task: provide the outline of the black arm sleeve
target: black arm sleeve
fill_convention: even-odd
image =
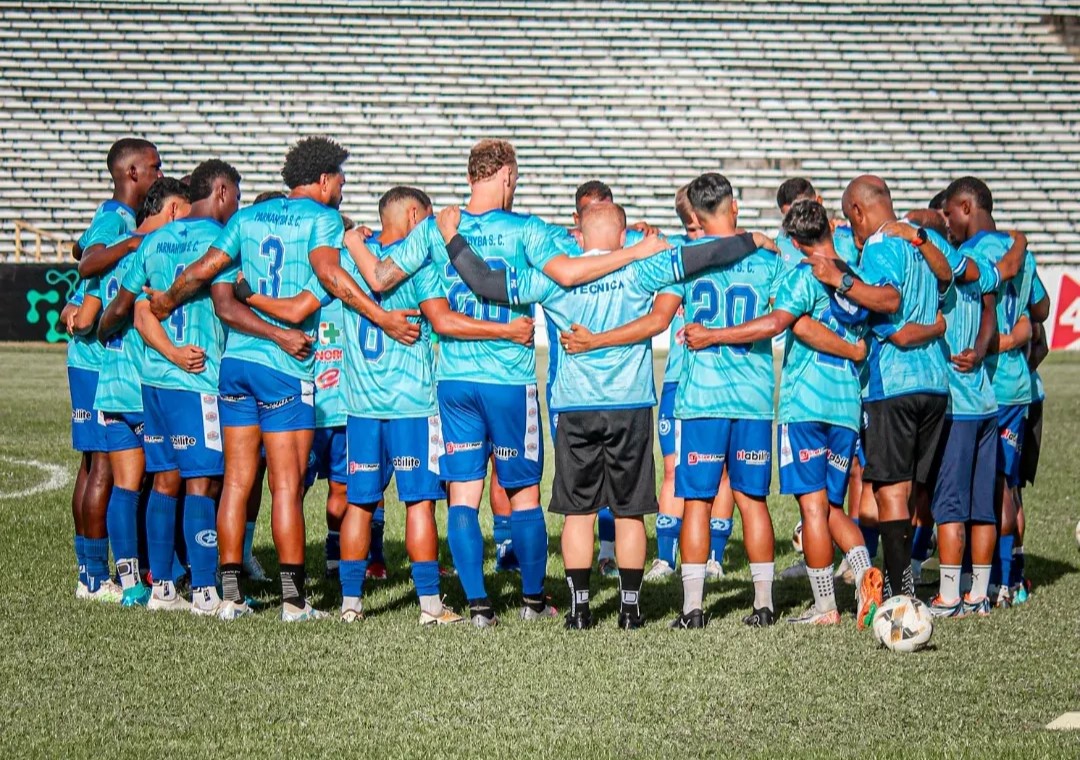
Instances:
[[[450,261],[461,278],[474,294],[481,298],[500,303],[510,303],[506,280],[506,270],[493,268],[473,251],[467,241],[460,235],[455,235],[446,245]]]
[[[750,232],[714,240],[703,243],[685,246],[682,250],[682,262],[685,278],[689,278],[707,269],[726,266],[736,262],[758,249]]]

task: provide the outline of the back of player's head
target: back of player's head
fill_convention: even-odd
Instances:
[[[220,179],[224,179],[239,187],[241,180],[241,175],[233,166],[219,159],[210,159],[199,164],[189,176],[188,186],[191,203],[197,202],[209,198],[213,191],[215,182]]]
[[[505,166],[516,166],[517,162],[515,149],[508,141],[499,139],[484,139],[474,145],[470,152],[468,167],[468,178],[470,183],[478,182],[491,178]]]
[[[148,218],[161,213],[169,199],[176,198],[186,201],[190,200],[188,187],[183,184],[179,179],[170,177],[162,177],[155,181],[149,190],[145,199],[136,216],[136,222],[139,226]]]
[[[947,190],[943,190],[934,195],[928,204],[928,208],[937,211],[941,211],[943,208],[947,198]]]
[[[320,182],[322,175],[342,173],[342,166],[349,156],[349,151],[335,141],[325,136],[312,136],[299,140],[288,152],[281,173],[286,185],[291,189]]]
[[[794,203],[795,201],[805,199],[816,199],[818,194],[810,181],[804,178],[791,178],[783,182],[778,188],[776,198],[778,208],[782,209]]]
[[[254,198],[253,205],[256,205],[270,200],[286,198],[287,196],[283,191],[266,191],[259,194]]]
[[[675,210],[685,228],[693,225],[693,208],[689,200],[688,193],[689,183],[678,188],[675,195]]]
[[[624,230],[626,226],[626,217],[624,209],[618,204],[604,201],[588,204],[580,213],[580,226],[584,237],[588,238],[595,234],[605,234],[609,233],[616,234]]]
[[[602,201],[613,202],[613,194],[609,186],[605,183],[599,180],[589,180],[580,185],[577,189],[575,195],[575,208],[579,214],[585,202]]]
[[[706,173],[693,180],[689,185],[687,191],[688,200],[695,211],[700,216],[712,216],[729,204],[734,196],[733,189],[727,178],[718,173]]]
[[[129,138],[120,139],[113,143],[107,155],[107,168],[111,175],[122,168],[133,155],[149,150],[156,150],[156,146],[150,141],[140,138]]]
[[[432,208],[432,203],[428,195],[421,190],[407,186],[396,186],[385,192],[381,197],[378,204],[378,211],[381,218],[392,207],[402,202],[413,201],[423,210],[430,212]]]
[[[798,199],[791,204],[783,220],[782,225],[784,232],[793,240],[801,245],[814,245],[822,242],[831,236],[831,226],[829,221],[828,214],[823,205],[815,200],[807,199]]]
[[[961,197],[968,197],[975,203],[976,207],[989,213],[993,212],[993,199],[989,187],[979,179],[971,176],[965,176],[952,182],[945,191],[945,202]]]

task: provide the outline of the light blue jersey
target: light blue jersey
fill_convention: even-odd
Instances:
[[[996,292],[1001,280],[996,266],[988,260],[971,251],[971,258],[980,271],[977,282],[955,283],[946,295],[942,308],[947,327],[945,337],[950,401],[948,414],[955,419],[977,419],[996,415],[997,403],[985,366],[981,364],[971,372],[961,372],[947,359],[968,349],[974,349],[981,324],[983,295]]]
[[[188,302],[175,309],[163,323],[167,335],[174,346],[195,345],[205,351],[205,371],[196,374],[185,372],[152,348],[146,347],[142,381],[146,385],[159,388],[217,394],[219,366],[224,345],[225,331],[215,312],[209,290],[204,289]],[[132,262],[121,284],[124,289],[143,298],[142,286],[147,284],[155,290],[166,291],[183,270],[202,257],[221,233],[222,225],[214,219],[189,217],[172,222],[147,236],[137,251],[131,254]]]
[[[1011,406],[1031,403],[1032,395],[1030,371],[1027,365],[1025,347],[1019,347],[1002,354],[988,356],[985,365],[999,406]],[[1027,314],[1035,275],[1035,260],[1029,250],[1025,255],[1019,272],[1010,280],[1000,283],[997,289],[997,313],[998,329],[1001,334],[1012,332],[1020,318]],[[960,248],[964,253],[972,252],[996,265],[1008,251],[1012,244],[1012,238],[1005,233],[983,231],[968,239]]]
[[[507,288],[513,304],[541,303],[547,317],[557,331],[567,331],[572,323],[578,323],[595,333],[614,329],[647,314],[651,309],[655,292],[674,280],[679,266],[677,259],[673,262],[671,249],[625,267],[590,283],[565,289],[536,269],[511,270],[507,275]],[[556,412],[604,409],[627,409],[649,407],[656,404],[653,374],[651,339],[637,343],[600,349],[579,354],[567,354],[558,341],[550,348],[557,356],[557,371],[551,391],[551,409]],[[580,255],[602,255],[608,251],[591,251]]]
[[[351,309],[344,308],[346,362],[345,369],[345,403],[348,416],[387,419],[427,417],[437,414],[431,325],[425,318],[420,318],[421,338],[408,347],[385,336],[381,329]],[[411,277],[381,296],[371,294],[356,265],[347,251],[342,251],[342,268],[386,310],[415,309],[425,300],[444,297],[443,284],[434,264],[423,266]],[[380,260],[396,254],[407,242],[402,241],[383,247],[374,236],[366,241],[367,248]],[[441,351],[447,351],[448,339],[440,343]]]
[[[824,422],[859,432],[861,420],[861,387],[858,370],[852,361],[816,351],[787,331],[780,391],[778,423]],[[834,302],[827,288],[815,278],[809,263],[800,262],[783,274],[775,296],[774,309],[786,311],[797,318],[807,315],[822,323],[849,342],[856,343],[861,334],[861,329],[843,325],[833,316]]]
[[[946,361],[940,340],[912,348],[900,348],[887,339],[907,323],[929,325],[935,323],[939,304],[938,281],[918,249],[904,240],[877,232],[866,241],[862,253],[860,270],[863,281],[874,286],[891,285],[901,294],[900,308],[893,314],[879,314],[870,316],[874,337],[870,342],[867,362],[868,376],[864,399],[872,401],[915,393],[948,394]]]
[[[143,411],[141,388],[144,356],[144,343],[138,331],[129,323],[112,335],[105,344],[94,408],[106,413],[134,413]],[[138,254],[137,250],[122,258],[97,279],[103,312],[116,297],[127,274]],[[124,235],[106,245],[111,245],[130,236]]]
[[[577,245],[571,234],[563,228],[546,223],[536,217],[499,210],[493,210],[479,215],[462,212],[459,232],[468,242],[475,253],[494,267],[521,270],[528,266],[540,269],[557,255],[573,252]],[[533,316],[532,306],[510,307],[478,299],[460,278],[450,263],[444,242],[434,218],[429,218],[415,228],[400,246],[396,246],[390,258],[406,273],[413,274],[430,261],[440,279],[442,290],[453,310],[471,317],[504,324],[519,316]],[[506,340],[465,341],[443,336],[440,341],[438,379],[509,385],[522,385],[535,383],[535,349]]]
[[[1032,290],[1029,302],[1029,308],[1041,302],[1048,294],[1042,281],[1036,270],[1032,283]],[[1045,390],[1040,376],[1037,370],[1031,370],[1032,397],[1032,401],[1041,401],[1045,400]]]
[[[687,351],[684,356],[684,370],[676,398],[675,415],[678,419],[713,418],[771,420],[773,416],[774,375],[771,340],[765,339],[749,345],[714,346],[698,351]],[[730,266],[708,270],[685,282],[686,323],[698,323],[710,328],[720,328],[738,325],[768,313],[770,302],[784,269],[780,257],[764,249],[758,250]],[[697,244],[714,239],[705,236]]]
[[[855,245],[853,232],[849,226],[842,225],[835,228],[832,235],[834,248],[839,258],[852,266],[856,265],[859,259],[859,251]],[[789,236],[782,230],[777,234],[776,241],[785,270],[790,270],[806,257],[797,249]]]
[[[104,349],[96,334],[96,330],[92,330],[86,334],[72,336],[67,349],[67,366],[73,368],[96,372],[100,370],[101,362]],[[96,286],[91,292],[87,290],[88,280],[81,280],[71,302],[78,306],[82,305],[87,294],[97,298]]]
[[[221,274],[216,281],[235,281],[237,268],[258,293],[275,298],[290,298],[307,289],[321,301],[326,296],[314,275],[309,258],[310,251],[325,247],[338,249],[342,247],[344,228],[339,211],[307,198],[269,200],[243,209],[232,217],[212,246],[226,253],[235,263]],[[271,340],[233,330],[228,333],[224,356],[263,365],[302,380],[313,380],[314,355],[303,361],[292,357]],[[269,323],[286,328],[296,327],[314,339],[319,320],[318,311],[296,326],[264,316]]]
[[[685,349],[684,333],[685,321],[685,304],[681,302],[669,327],[669,343],[668,354],[663,377],[663,383],[679,383],[682,379]],[[662,289],[659,294],[674,295],[679,297],[680,301],[685,301],[685,284],[680,282]],[[666,239],[674,246],[685,246],[694,242],[685,235],[671,235]]]
[[[345,308],[340,300],[335,299],[321,307],[317,336],[314,346],[315,416],[316,428],[329,428],[346,426],[347,414],[345,407],[343,375],[345,363],[344,358],[347,325],[345,315]]]

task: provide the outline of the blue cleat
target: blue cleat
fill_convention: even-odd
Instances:
[[[151,597],[152,593],[151,588],[144,584],[140,583],[132,587],[123,590],[120,604],[123,607],[146,607]]]

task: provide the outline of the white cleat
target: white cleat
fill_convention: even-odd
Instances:
[[[111,579],[102,582],[96,591],[91,591],[87,588],[87,594],[83,599],[107,603],[120,603],[123,595],[121,587]]]
[[[263,568],[255,555],[252,554],[244,557],[243,564],[243,570],[248,579],[255,582],[264,582],[269,579]]]
[[[192,602],[190,608],[190,612],[195,615],[205,617],[218,616],[222,601],[218,595],[216,588],[213,586],[193,589],[192,594]]]
[[[851,569],[846,557],[845,557],[838,566],[834,575],[834,579],[839,579],[848,585],[853,585],[855,582],[855,578],[854,573]]]
[[[706,564],[706,578],[712,580],[718,580],[724,577],[724,573],[720,562],[710,559]]]
[[[556,618],[559,616],[557,609],[550,605],[546,605],[542,611],[537,611],[526,605],[521,608],[519,615],[522,621],[531,622]]]
[[[675,574],[675,569],[665,561],[660,559],[655,559],[649,569],[644,576],[644,580],[652,582],[663,580]]]
[[[163,597],[158,595],[156,590],[151,596],[147,603],[147,609],[153,611],[190,611],[192,605],[181,596],[175,593],[169,597]]]
[[[362,621],[364,618],[362,606],[362,603],[355,606],[343,607],[340,614],[340,621],[344,623],[354,623]],[[283,620],[284,618],[284,609],[283,611]]]
[[[438,613],[427,612],[422,609],[420,614],[419,623],[421,626],[446,625],[465,622],[465,618],[457,613],[451,608],[443,604]]]
[[[81,600],[88,599],[90,592],[88,587],[81,579],[78,580],[75,595],[76,599]]]
[[[785,580],[797,578],[807,577],[807,568],[804,560],[799,560],[799,561],[782,571],[779,576],[781,580]]]
[[[223,621],[231,621],[254,613],[251,607],[244,602],[223,601],[217,608],[217,617]]]
[[[285,606],[282,607],[281,616],[281,622],[303,622],[319,620],[323,619],[327,617],[326,613],[315,609],[307,602],[304,608],[300,609],[294,608],[290,610]]]

